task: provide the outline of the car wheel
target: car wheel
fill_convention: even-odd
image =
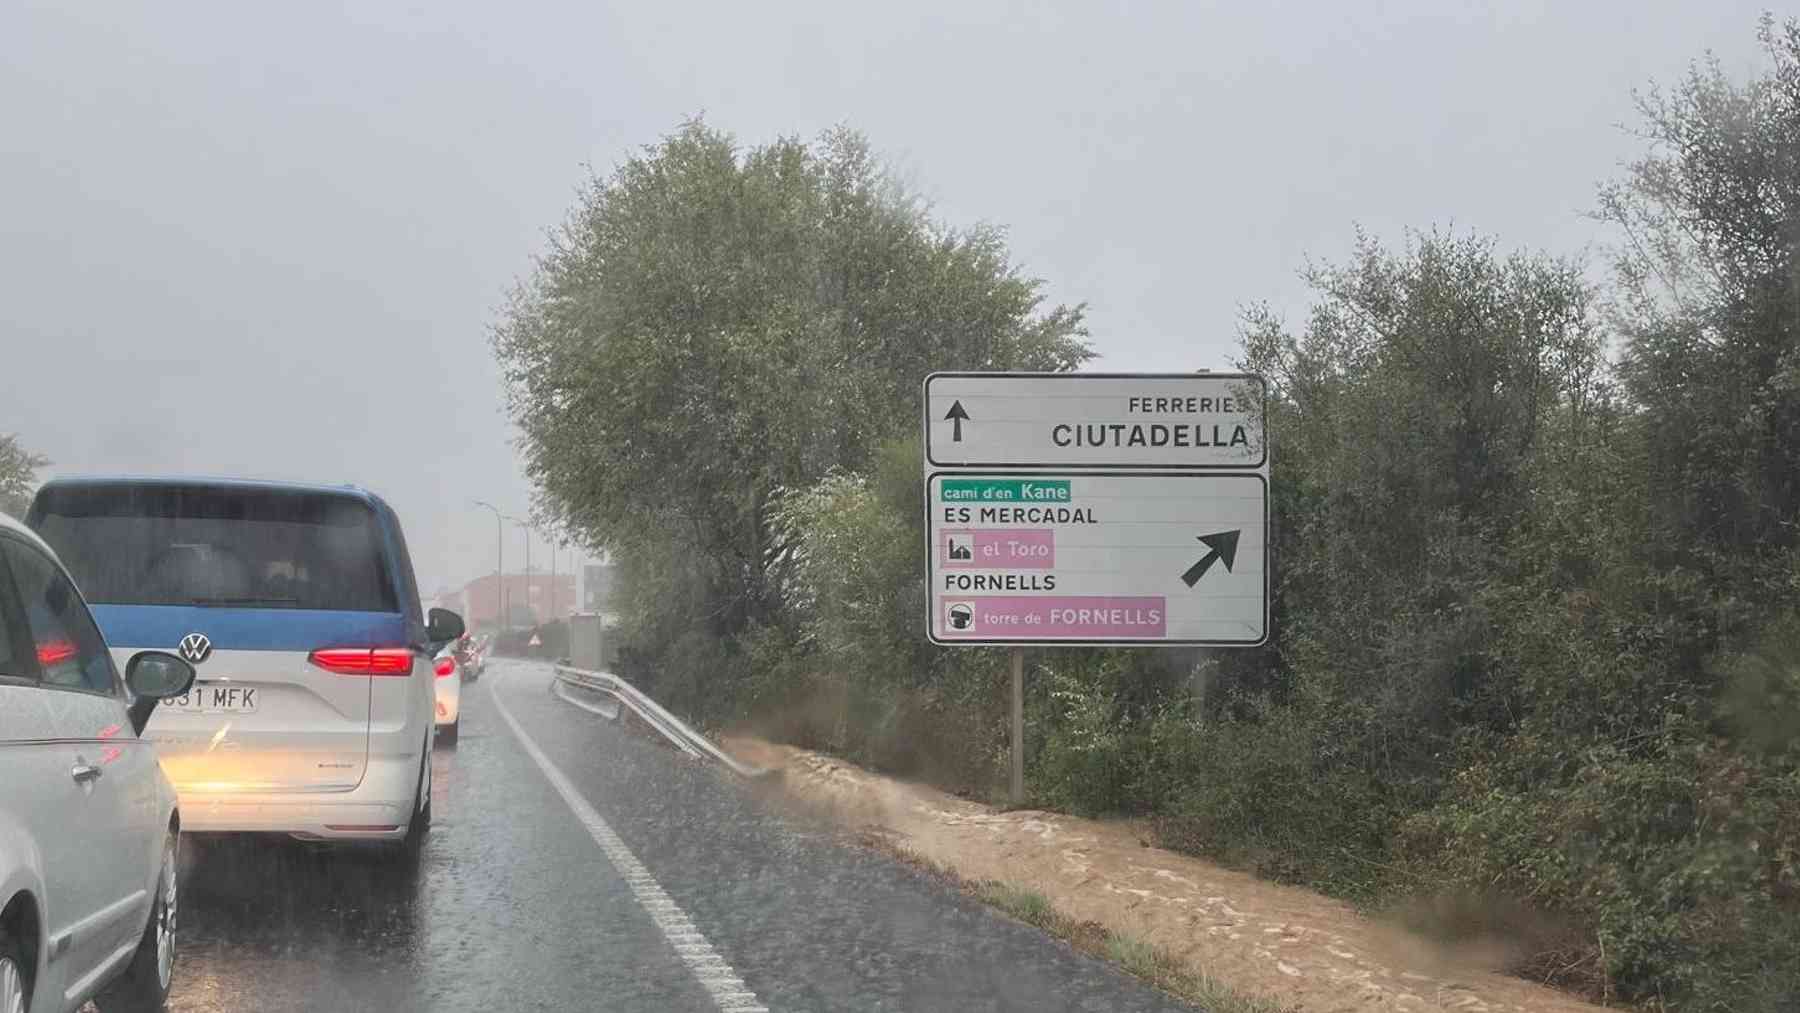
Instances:
[[[171,832],[165,844],[160,875],[148,922],[132,960],[123,975],[96,998],[95,1003],[104,1013],[154,1011],[163,1009],[171,988],[176,952],[178,903],[177,858],[178,837]]]
[[[445,744],[452,745],[456,744],[459,738],[460,718],[447,726],[438,727],[436,734],[439,741]]]
[[[432,819],[430,752],[428,749],[424,757],[418,791],[419,796],[415,801],[415,815],[409,827],[407,838],[408,845],[416,849],[431,826]]]
[[[26,963],[23,951],[19,944],[4,932],[0,930],[0,1013],[25,1013],[29,1002]]]
[[[430,769],[431,751],[428,740],[422,761],[422,767],[416,790],[413,815],[405,835],[397,845],[393,845],[392,856],[403,861],[412,861],[418,858],[432,821],[432,808],[430,796]]]

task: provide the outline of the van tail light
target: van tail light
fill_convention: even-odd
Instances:
[[[453,658],[447,656],[437,659],[434,667],[435,675],[440,678],[449,676],[454,673],[456,664]]]
[[[36,652],[40,665],[46,667],[56,665],[73,658],[78,653],[75,645],[69,640],[55,640],[37,645]]]
[[[336,674],[378,676],[405,676],[411,673],[414,653],[408,648],[396,647],[392,648],[323,648],[312,651],[308,657],[309,663]]]

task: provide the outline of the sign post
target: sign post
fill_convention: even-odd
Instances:
[[[1014,805],[1020,804],[1024,801],[1023,689],[1023,648],[1015,646],[1010,649],[1011,688],[1010,761],[1009,795]]]
[[[1250,374],[934,373],[923,384],[929,639],[939,644],[1012,646],[1011,792],[1022,799],[1022,645],[1258,646],[1268,635],[1268,459],[1264,381]]]

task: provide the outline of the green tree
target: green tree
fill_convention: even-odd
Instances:
[[[1772,72],[1739,85],[1711,61],[1697,65],[1673,89],[1653,89],[1638,97],[1649,153],[1601,191],[1599,216],[1622,232],[1611,321],[1624,341],[1618,376],[1623,399],[1590,413],[1587,436],[1545,457],[1522,528],[1520,565],[1485,596],[1498,622],[1488,653],[1505,724],[1458,730],[1452,783],[1437,805],[1406,823],[1407,850],[1435,874],[1472,888],[1496,889],[1558,913],[1586,936],[1554,962],[1614,994],[1695,1010],[1788,1010],[1800,1001],[1800,889],[1800,717],[1796,717],[1795,576],[1800,563],[1800,111],[1800,22],[1762,22]]]
[[[36,484],[36,470],[50,465],[49,458],[32,453],[19,444],[17,434],[0,435],[0,511],[15,517],[22,517],[29,506]]]
[[[997,228],[958,230],[940,225],[883,169],[860,134],[838,128],[811,145],[790,137],[744,151],[726,134],[693,121],[588,186],[531,278],[518,288],[494,336],[528,473],[541,491],[545,510],[591,545],[607,547],[646,582],[633,593],[667,619],[672,611],[718,638],[777,617],[779,603],[770,592],[770,500],[779,490],[808,487],[831,471],[865,469],[878,442],[917,426],[921,378],[934,369],[1068,369],[1089,358],[1081,306],[1041,308],[1040,283],[1017,272]]]
[[[1602,388],[1600,336],[1591,293],[1577,264],[1544,256],[1496,254],[1491,241],[1435,233],[1417,236],[1398,254],[1363,237],[1350,264],[1309,270],[1307,278],[1321,297],[1298,337],[1260,308],[1249,313],[1243,365],[1272,378],[1273,481],[1279,518],[1277,656],[1317,678],[1333,672],[1346,699],[1392,736],[1379,755],[1398,780],[1431,766],[1430,757],[1455,724],[1474,718],[1491,684],[1483,646],[1491,624],[1481,594],[1494,579],[1516,569],[1517,534],[1538,492],[1547,442],[1584,425]]]
[[[1619,227],[1626,239],[1618,259],[1619,326],[1627,342],[1622,366],[1626,385],[1657,445],[1650,480],[1659,491],[1659,522],[1676,553],[1689,560],[1711,551],[1790,549],[1800,544],[1800,20],[1779,27],[1766,16],[1759,35],[1772,62],[1772,72],[1740,85],[1725,76],[1715,59],[1695,66],[1673,90],[1654,88],[1638,97],[1649,153],[1601,193],[1599,217]]]

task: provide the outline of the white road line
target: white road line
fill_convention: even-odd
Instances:
[[[603,818],[528,735],[510,712],[496,686],[488,695],[521,744],[588,832],[700,985],[708,992],[720,1009],[737,1013],[768,1013],[768,1009],[702,935],[677,904],[667,895]]]

